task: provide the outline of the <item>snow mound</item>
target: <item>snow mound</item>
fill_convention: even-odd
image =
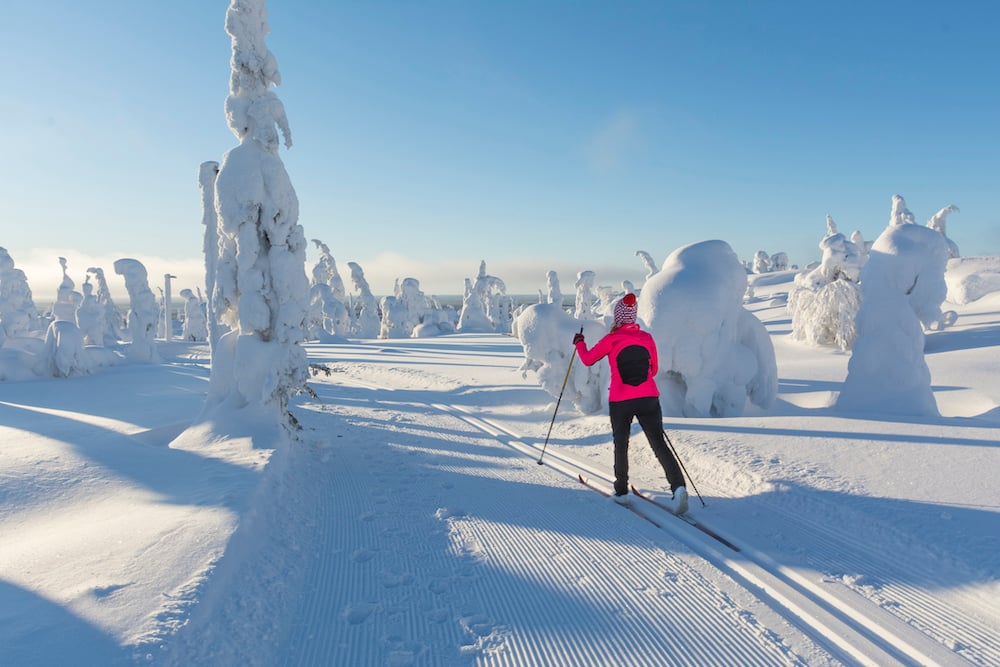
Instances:
[[[992,292],[1000,291],[1000,256],[987,256],[985,257],[975,257],[953,258],[948,261],[945,279],[947,286],[947,301],[954,304],[964,305],[977,300]]]

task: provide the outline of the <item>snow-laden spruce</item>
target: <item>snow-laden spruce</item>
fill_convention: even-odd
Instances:
[[[355,311],[352,315],[352,334],[359,338],[369,339],[378,337],[381,326],[381,315],[377,301],[364,274],[363,268],[357,262],[347,262],[351,273],[351,279],[355,289],[359,294]]]
[[[540,303],[552,303],[561,306],[563,302],[563,296],[561,290],[560,282],[556,271],[551,270],[546,273],[546,289],[544,294],[544,298],[540,298]],[[540,289],[540,297],[543,295]]]
[[[644,279],[647,281],[660,270],[659,269],[649,252],[642,250],[635,251],[635,256],[639,257],[647,271]]]
[[[514,301],[506,292],[506,286],[503,280],[487,273],[485,260],[481,260],[478,275],[474,282],[466,278],[462,308],[459,314],[457,330],[466,333],[510,333],[513,319]]]
[[[88,275],[82,287],[82,298],[76,312],[76,322],[82,334],[86,345],[104,346],[105,318],[105,311],[98,301],[97,297],[93,292],[93,286],[90,282]]]
[[[255,415],[275,423],[288,423],[291,418],[286,407],[291,394],[304,388],[309,371],[303,343],[308,299],[308,281],[305,271],[306,238],[298,222],[299,204],[294,188],[279,156],[279,129],[288,148],[292,143],[284,107],[270,87],[281,83],[277,63],[263,41],[269,29],[264,0],[233,0],[226,14],[226,30],[232,41],[230,90],[225,106],[228,126],[241,143],[224,156],[215,181],[215,209],[218,220],[219,251],[216,260],[214,304],[219,320],[231,329],[213,347],[212,370],[207,410],[251,408]]]
[[[133,362],[146,363],[158,363],[160,359],[155,342],[157,324],[159,312],[155,297],[149,286],[147,269],[140,261],[130,258],[123,258],[115,261],[114,266],[115,272],[124,277],[126,289],[131,299],[126,321],[130,342],[126,352],[126,358]]]
[[[665,415],[734,417],[743,415],[747,401],[762,408],[770,407],[776,397],[778,380],[775,352],[769,336],[761,322],[742,305],[747,279],[744,267],[731,247],[722,240],[710,240],[678,248],[666,258],[660,271],[648,280],[638,297],[638,317],[657,342],[660,368],[657,380]]]
[[[306,319],[306,339],[324,342],[331,342],[344,339],[351,333],[352,319],[347,303],[347,293],[336,265],[336,261],[327,245],[318,239],[311,240],[320,251],[320,256],[313,268],[310,283],[309,308]]]
[[[22,270],[15,268],[15,263],[6,248],[0,247],[0,347],[8,337],[21,337],[41,330],[43,326],[32,298],[32,293],[25,275]]]
[[[818,243],[823,252],[819,267],[796,274],[793,288],[789,291],[787,307],[792,321],[792,338],[817,346],[831,345],[845,351],[851,348],[856,337],[855,319],[860,306],[861,292],[858,281],[865,257],[856,244],[839,232],[832,217],[827,215],[827,235]]]
[[[202,198],[202,222],[204,229],[203,249],[205,261],[206,299],[205,308],[209,342],[213,348],[228,328],[220,322],[215,300],[216,275],[223,250],[218,233],[218,219],[215,208],[215,184],[219,169],[219,163],[215,161],[206,161],[201,164],[199,170],[199,186]]]
[[[105,310],[93,292],[88,275],[82,293],[75,291],[75,283],[69,275],[65,258],[59,257],[63,275],[53,306],[51,317],[41,317],[36,308],[24,273],[14,267],[13,260],[4,248],[0,248],[0,351],[0,381],[20,381],[45,377],[68,377],[87,374],[100,367],[114,365],[120,361],[120,356],[111,349],[105,347],[106,339],[103,323]]]
[[[453,308],[443,309],[436,300],[428,296],[420,289],[419,280],[410,277],[395,281],[394,295],[383,297],[380,304],[382,314],[380,338],[431,337],[454,332],[458,316]]]
[[[182,327],[182,339],[186,341],[206,341],[208,337],[207,321],[204,301],[189,288],[180,290],[180,296],[185,300],[184,309],[184,321]]]
[[[104,311],[103,320],[105,328],[104,335],[104,347],[112,347],[125,338],[123,330],[125,324],[123,315],[116,305],[111,295],[110,289],[104,271],[101,267],[89,267],[86,272],[93,277],[97,285],[96,299]]]
[[[597,307],[600,301],[598,297],[595,293],[595,288],[596,274],[591,270],[586,270],[578,273],[576,281],[574,285],[576,292],[574,316],[578,319],[583,320],[595,319],[599,316]]]
[[[916,225],[902,197],[894,195],[890,224],[875,241],[861,276],[862,304],[857,316],[857,337],[849,363],[847,376],[837,402],[837,407],[845,410],[910,415],[935,416],[939,414],[932,390],[930,371],[924,357],[925,329],[933,329],[948,318],[940,309],[948,290],[944,278],[948,257],[948,247],[944,236],[930,227]]]
[[[945,239],[947,246],[949,259],[957,258],[961,256],[957,244],[947,236],[946,229],[947,223],[947,219],[950,213],[959,212],[959,208],[953,205],[949,205],[944,207],[928,220],[927,226],[932,229],[939,232]]]
[[[483,302],[481,291],[477,290],[470,279],[466,278],[463,293],[462,309],[459,314],[458,331],[465,333],[485,333],[494,331],[494,326],[487,313],[487,307]]]
[[[578,320],[558,302],[533,304],[521,310],[514,321],[512,331],[523,347],[524,361],[519,369],[524,377],[534,374],[540,386],[554,398],[561,397],[585,414],[597,413],[606,405],[608,385],[611,379],[607,364],[596,364],[589,368],[580,363],[573,364],[575,349],[572,344],[573,335],[582,329],[589,341],[595,342],[608,331],[608,323],[601,319]],[[549,272],[550,279],[554,272]]]

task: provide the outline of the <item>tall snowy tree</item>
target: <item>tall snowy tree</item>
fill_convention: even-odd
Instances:
[[[930,370],[925,358],[925,329],[938,324],[945,326],[941,309],[947,293],[947,285],[944,278],[948,259],[948,249],[943,235],[930,228],[916,225],[901,196],[894,195],[890,223],[874,243],[861,275],[862,304],[857,314],[857,337],[848,366],[848,373],[837,401],[838,408],[854,411],[937,417],[939,413],[932,387]]]
[[[286,425],[292,422],[288,409],[288,397],[303,388],[309,374],[304,341],[304,323],[308,305],[308,281],[305,270],[306,239],[298,220],[298,199],[278,153],[280,132],[287,148],[292,142],[284,107],[270,87],[281,83],[276,60],[263,41],[269,31],[265,0],[232,0],[226,15],[226,30],[232,41],[230,92],[225,105],[228,125],[241,143],[224,156],[215,181],[215,210],[218,218],[219,254],[217,258],[213,302],[219,320],[231,328],[214,347],[209,407],[222,404],[234,409],[253,407],[256,413]]]
[[[359,293],[357,309],[352,315],[352,333],[359,338],[375,338],[379,335],[381,324],[381,316],[376,299],[371,290],[368,282],[360,265],[354,262],[348,262],[348,266],[351,272],[351,278],[355,288]]]
[[[217,268],[220,258],[220,249],[218,229],[218,221],[215,209],[215,184],[219,169],[219,163],[215,161],[206,161],[201,164],[199,170],[199,185],[202,195],[202,223],[205,227],[203,246],[205,257],[206,281],[206,321],[210,346],[215,346],[225,329],[219,322],[214,302],[214,298]]]
[[[114,268],[116,274],[123,276],[130,300],[130,305],[126,320],[130,343],[126,355],[129,360],[141,363],[159,363],[160,359],[155,342],[158,311],[155,297],[149,286],[147,269],[140,261],[130,258],[123,258],[115,261]]]

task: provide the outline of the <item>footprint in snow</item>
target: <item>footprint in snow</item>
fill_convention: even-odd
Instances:
[[[360,549],[353,552],[351,557],[354,562],[358,563],[362,563],[370,561],[375,556],[375,552],[371,550],[367,549]]]
[[[355,625],[362,623],[368,619],[378,608],[376,604],[372,603],[357,603],[346,606],[342,613],[343,618],[350,624]]]

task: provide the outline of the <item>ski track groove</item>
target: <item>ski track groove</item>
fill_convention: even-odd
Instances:
[[[660,655],[639,657],[623,652],[623,646],[666,646],[671,638],[659,629],[669,627],[671,636],[682,635],[702,636],[725,635],[730,628],[727,619],[707,614],[697,623],[692,620],[689,613],[678,614],[677,609],[689,610],[705,603],[693,588],[684,587],[673,594],[672,605],[659,605],[662,615],[654,613],[657,623],[621,622],[615,626],[623,640],[602,651],[594,637],[578,634],[572,630],[564,636],[555,650],[569,657],[568,648],[582,648],[583,655],[594,657],[584,662],[578,654],[565,664],[590,665],[654,665],[666,658],[681,664],[725,664],[746,663],[748,652],[753,653],[753,646],[741,641],[742,651],[733,651],[733,645],[718,644],[719,655],[692,654],[684,650],[690,642],[682,642],[671,651],[667,647]],[[568,595],[587,604],[595,598],[613,600],[622,593],[609,582],[607,561],[616,555],[614,545],[602,544],[596,547],[573,535],[566,546],[583,553],[594,553],[600,558],[591,561],[585,569],[575,566],[573,578],[582,578],[593,583],[588,593],[577,593],[570,581],[561,582]],[[674,566],[676,557],[663,551],[631,562],[633,577],[628,592],[629,606],[606,608],[611,621],[642,620],[636,610],[648,608],[651,582],[663,580],[663,560],[669,560]],[[479,523],[464,528],[475,531],[476,541],[496,545],[489,550],[498,559],[506,557],[524,563],[524,554],[509,551],[503,546],[524,543],[507,530],[493,530]],[[521,576],[535,579],[540,587],[545,585],[546,570],[533,566]],[[689,581],[698,581],[702,587],[711,588],[709,583],[689,573],[683,578]],[[542,616],[558,613],[558,609],[546,604]],[[504,596],[498,609],[511,605],[510,599]],[[515,612],[521,606],[515,603],[508,611]],[[551,542],[545,551],[552,554]],[[548,660],[536,664],[551,664]],[[570,525],[567,532],[575,532]]]
[[[935,655],[950,654],[940,662],[960,660],[964,664],[1000,665],[1000,644],[996,640],[993,625],[981,615],[1000,616],[1000,602],[985,597],[981,592],[952,588],[945,599],[900,577],[896,551],[875,550],[855,533],[832,529],[829,524],[809,519],[810,512],[798,512],[790,507],[768,504],[755,497],[745,497],[740,500],[759,507],[760,513],[780,514],[788,535],[808,535],[802,541],[822,547],[805,554],[806,565],[783,568],[787,576],[797,580],[801,586],[812,590],[838,588],[839,592],[826,592],[842,605],[857,606],[848,601],[855,597],[864,601],[873,614],[891,616],[894,625],[906,625],[939,646],[929,651]],[[910,563],[906,576],[929,582],[939,581],[939,575],[925,566]],[[860,575],[861,584],[849,582],[851,575]],[[817,582],[813,574],[824,577],[822,584]],[[714,488],[720,495],[725,496],[725,490]],[[899,548],[905,555],[906,545]],[[859,609],[864,613],[864,604]]]
[[[795,523],[801,532],[810,533],[809,542],[824,545],[823,551],[810,554],[810,564],[833,579],[838,579],[838,573],[865,572],[864,579],[873,579],[882,602],[846,583],[840,582],[843,587],[931,637],[943,645],[950,639],[959,639],[976,663],[1000,665],[1000,649],[990,628],[980,620],[954,605],[933,596],[893,575],[893,563],[888,560],[890,555],[872,549],[862,542],[833,532],[784,509],[776,509],[787,521]],[[933,580],[934,574],[923,569],[918,574],[928,581]],[[909,613],[903,616],[898,610],[905,607]],[[844,550],[844,543],[851,545],[851,549]],[[967,597],[959,591],[957,597]],[[911,566],[910,573],[917,573]]]
[[[622,520],[617,506],[603,505],[591,491],[575,489],[596,511],[583,514],[576,508],[534,506],[530,522],[518,523],[516,514],[524,502],[488,494],[465,494],[456,513],[445,517],[450,545],[434,559],[434,569],[446,570],[457,562],[462,591],[448,590],[450,617],[466,628],[462,636],[451,623],[430,645],[417,646],[408,662],[405,651],[398,664],[550,665],[557,667],[618,665],[641,667],[681,664],[763,666],[790,662],[787,645],[748,623],[722,590],[691,565],[715,568],[641,519]],[[357,540],[357,527],[337,525],[337,503],[351,503],[354,515],[365,512],[365,503],[379,501],[364,485],[365,465],[351,456],[363,449],[374,457],[370,468],[398,476],[410,475],[382,440],[354,445],[344,442],[335,447],[330,472],[339,481],[329,484],[330,493],[323,497],[314,571],[308,573],[302,602],[293,623],[286,665],[325,664],[387,664],[393,656],[385,638],[370,628],[387,612],[375,602],[386,593],[373,589],[371,571],[384,554],[375,553],[363,567],[344,566],[323,550],[333,544]],[[451,411],[431,410],[451,422],[447,428],[433,419],[393,426],[418,429],[433,423],[436,438],[454,445],[453,461],[469,439],[477,452],[455,465],[433,465],[434,470],[462,477],[476,475],[509,484],[510,462],[524,458],[491,434],[484,448],[482,428]],[[359,624],[346,626],[337,603],[338,591],[354,591],[353,605],[376,605]],[[627,545],[593,538],[595,521],[617,523]],[[552,487],[552,474],[528,464],[522,471],[530,484]],[[582,614],[607,619],[607,630],[597,631],[574,622]],[[544,554],[560,554],[564,561],[556,568],[549,556],[523,553],[524,544],[544,544]],[[404,634],[426,638],[427,623],[412,617]],[[389,536],[368,524],[363,536],[372,545]],[[614,570],[610,564],[621,560],[622,548],[632,553],[627,571]],[[486,591],[510,591],[479,600],[476,579],[487,581]],[[401,430],[392,440],[422,442],[428,438],[426,430],[406,437]],[[506,460],[507,466],[469,465],[484,456]],[[510,579],[531,581],[532,598],[525,600],[523,586],[504,585]],[[336,490],[344,476],[353,478],[346,491]],[[413,607],[413,598],[398,601],[403,610]],[[344,421],[365,419],[351,413]],[[408,513],[397,504],[390,511]],[[515,517],[501,522],[487,517]],[[421,411],[436,407],[421,403]],[[347,410],[357,414],[357,403]]]
[[[907,617],[892,613],[895,605],[883,606],[854,590],[860,602],[873,606],[876,612],[886,612],[939,646],[942,651],[930,650],[934,654],[950,653],[949,658],[964,660],[965,656],[949,648],[939,630],[934,630],[934,622],[951,629],[953,637],[961,637],[965,652],[973,652],[968,644],[970,633],[979,639],[977,650],[988,650],[993,640],[989,630],[977,620],[911,586],[898,582],[900,588],[885,586],[899,591],[918,608],[923,610],[924,623],[919,615]],[[824,608],[832,608],[833,617],[839,617],[881,651],[896,655],[900,661],[917,660],[924,664],[938,663],[884,625],[873,631],[870,624],[878,622],[867,613],[864,621],[858,621],[844,608],[845,600],[803,579],[802,575],[776,564],[759,562],[755,563],[767,573],[784,581],[813,604],[818,599]],[[438,409],[458,413],[471,424],[492,435],[516,451],[526,454],[531,450],[542,451],[537,445],[527,444],[520,435],[493,421],[480,418],[461,408],[435,405]],[[801,526],[808,526],[823,536],[824,551],[809,555],[819,562],[827,563],[830,574],[843,567],[832,567],[844,555],[843,542],[852,543],[851,539],[787,512],[787,519]],[[568,466],[586,470],[610,484],[607,473],[597,472],[589,465],[570,456],[546,452],[546,456],[559,459]],[[828,628],[806,621],[820,636],[827,637],[832,647],[840,645],[839,639]],[[870,561],[855,557],[850,560],[858,565],[858,572],[871,571]],[[861,544],[854,543],[858,549],[872,555],[874,561],[881,561],[883,556],[874,554]],[[976,664],[1000,664],[991,657],[984,659],[977,657]],[[736,568],[742,579],[749,574],[742,568]],[[955,613],[958,621],[948,616]]]

